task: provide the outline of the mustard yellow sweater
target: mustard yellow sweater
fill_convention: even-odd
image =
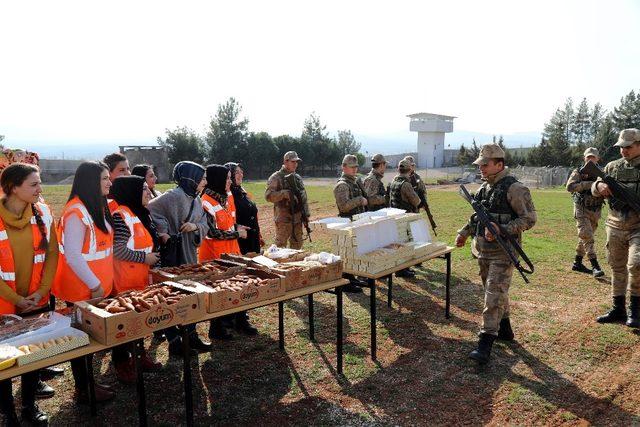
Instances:
[[[5,225],[8,237],[13,253],[16,270],[16,292],[11,289],[4,280],[0,279],[0,298],[15,304],[22,298],[29,295],[29,286],[33,265],[34,254],[32,228],[30,222],[33,215],[31,205],[27,205],[23,213],[18,217],[4,206],[4,199],[0,199],[0,215]],[[52,223],[49,243],[46,253],[42,280],[39,287],[38,292],[43,296],[49,292],[56,272],[58,257],[58,247],[54,224]]]

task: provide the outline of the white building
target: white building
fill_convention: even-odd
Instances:
[[[444,162],[444,147],[445,133],[449,133],[453,131],[453,119],[457,117],[428,113],[417,113],[406,116],[410,118],[410,131],[414,132],[418,132],[417,148],[418,154],[416,161],[418,168],[422,169],[427,168],[442,167]]]

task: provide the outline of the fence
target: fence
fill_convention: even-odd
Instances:
[[[512,174],[528,186],[537,188],[554,186],[565,185],[568,177],[572,169],[567,167],[539,167],[519,166],[511,169]]]

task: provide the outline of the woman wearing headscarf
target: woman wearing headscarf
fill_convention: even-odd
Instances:
[[[113,213],[114,235],[114,288],[116,295],[129,290],[142,290],[149,285],[149,269],[159,261],[159,253],[153,249],[159,247],[159,238],[147,207],[152,197],[144,177],[132,176],[120,176],[114,180],[111,189],[111,194],[118,206]],[[130,344],[124,344],[113,349],[112,355],[115,368],[116,376],[120,381],[129,384],[134,384],[137,378],[134,366],[134,361],[129,352]],[[153,362],[144,351],[140,361],[143,372],[156,372],[161,368],[161,364]]]
[[[173,172],[173,180],[178,186],[151,200],[148,207],[162,243],[166,243],[172,236],[180,235],[182,240],[180,259],[180,264],[193,264],[197,262],[197,250],[209,230],[201,199],[197,196],[204,188],[206,184],[205,170],[202,166],[190,161],[182,161],[175,165]],[[173,355],[182,355],[182,344],[176,327],[165,330],[165,334],[169,342],[169,353]],[[211,350],[211,344],[202,341],[197,335],[193,326],[190,340],[192,348],[198,351],[207,351]]]
[[[251,199],[248,194],[242,186],[244,172],[242,166],[237,163],[229,162],[224,165],[231,171],[231,185],[230,189],[234,200],[236,215],[236,224],[247,227],[247,237],[238,239],[240,250],[243,255],[249,252],[260,253],[261,248],[264,244],[261,238],[260,229],[258,219],[258,209],[256,204]]]
[[[154,167],[152,165],[144,164],[135,165],[130,174],[145,178],[145,180],[152,195],[152,199],[157,197],[163,193],[156,189],[157,177],[154,171]]]
[[[207,166],[207,184],[202,195],[203,204],[206,213],[209,226],[209,231],[200,249],[199,256],[200,261],[220,258],[222,253],[240,254],[238,239],[247,237],[246,227],[235,224],[235,209],[231,201],[230,191],[231,185],[231,172],[227,167],[215,164]],[[212,320],[209,334],[210,338],[226,340],[232,338],[226,326],[231,326],[234,318],[237,329],[249,335],[257,335],[257,329],[250,325],[246,312],[242,312],[235,315],[226,316]]]

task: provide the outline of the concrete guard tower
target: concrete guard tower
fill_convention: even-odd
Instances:
[[[444,145],[445,133],[449,133],[453,131],[453,119],[457,117],[428,113],[417,113],[406,116],[410,118],[410,131],[418,133],[417,149],[418,155],[416,160],[418,168],[434,168],[442,167],[444,160]]]

